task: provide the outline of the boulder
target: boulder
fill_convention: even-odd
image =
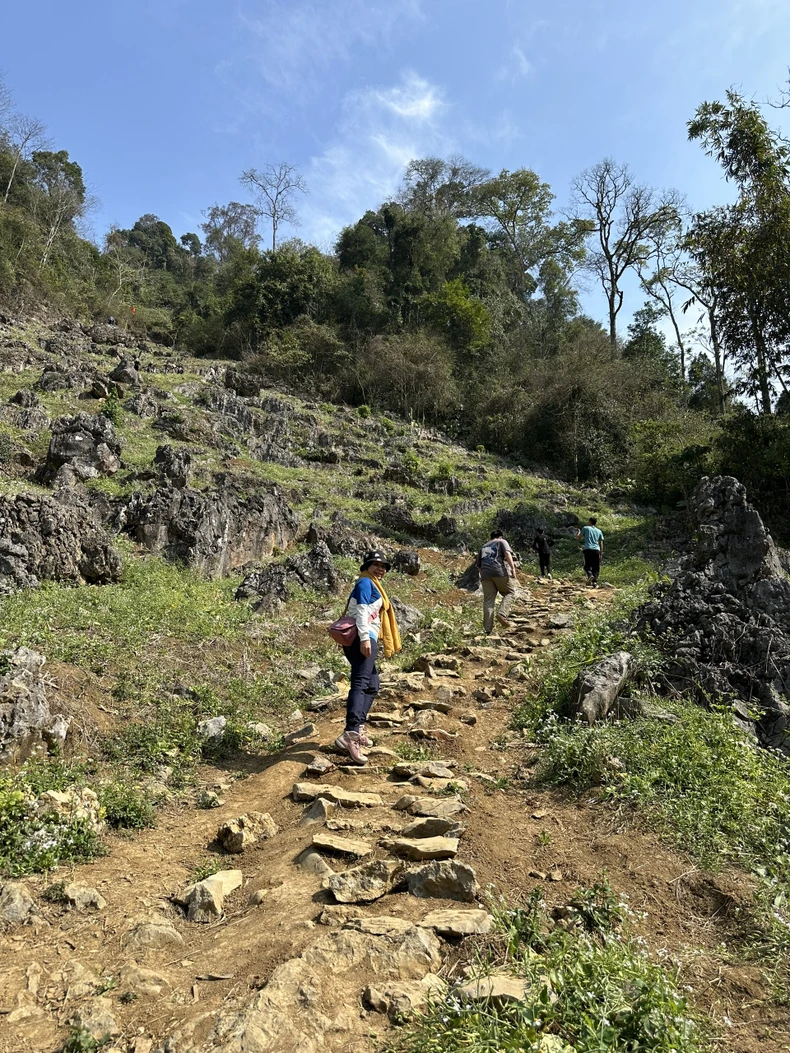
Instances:
[[[441,999],[447,991],[447,982],[431,972],[420,980],[408,981],[394,981],[382,984],[371,984],[363,991],[363,1000],[373,1011],[386,1014],[392,1023],[399,1024],[404,1022],[415,1013],[425,1011],[432,1001]]]
[[[332,554],[361,560],[366,552],[375,547],[373,536],[363,536],[359,534],[353,523],[339,512],[335,512],[328,527],[315,522],[311,522],[306,539],[307,544],[314,546],[320,541],[324,543]]]
[[[216,838],[224,850],[232,854],[238,854],[243,852],[245,848],[260,841],[266,840],[276,835],[278,831],[278,827],[269,813],[264,813],[252,811],[227,822],[219,827]]]
[[[52,715],[46,693],[47,682],[41,671],[45,661],[45,657],[24,647],[11,651],[0,651],[0,762],[20,762],[39,752],[60,746],[65,739],[69,723],[65,717]]]
[[[473,593],[479,591],[480,587],[480,573],[476,562],[473,562],[456,580],[455,584],[459,588]]]
[[[142,418],[156,418],[159,413],[159,404],[154,395],[150,392],[145,391],[136,394],[127,400],[124,404],[124,408],[130,412]]]
[[[122,357],[121,361],[116,366],[109,375],[110,380],[122,385],[134,387],[138,387],[140,382],[139,367],[139,360],[130,359]]]
[[[381,806],[383,802],[379,794],[366,792],[352,792],[333,785],[313,783],[296,783],[293,787],[292,794],[294,801],[310,801],[320,797],[332,803],[350,807],[372,807]]]
[[[394,571],[412,576],[418,576],[420,568],[420,558],[417,551],[410,549],[400,549],[395,554],[392,561],[392,566]]]
[[[87,1033],[95,1040],[101,1042],[109,1037],[114,1037],[120,1035],[120,1028],[113,1014],[113,1004],[110,998],[101,996],[95,998],[78,1008],[73,1018],[75,1027]]]
[[[128,963],[122,967],[119,976],[119,987],[124,991],[133,991],[139,996],[157,997],[170,986],[170,981],[164,974],[144,968],[133,963]]]
[[[390,598],[399,628],[402,635],[414,632],[420,627],[424,616],[422,611],[406,604],[395,597],[390,596]]]
[[[485,1002],[497,1005],[506,1005],[510,1003],[521,1003],[527,1001],[532,995],[532,984],[524,978],[507,973],[493,973],[493,974],[475,979],[457,988],[458,995],[464,1000],[474,1002]]]
[[[157,448],[154,458],[153,465],[157,470],[164,485],[169,485],[175,488],[182,489],[188,486],[192,460],[190,453],[186,449],[180,448],[175,449],[169,445],[162,445]]]
[[[338,806],[335,802],[330,801],[323,797],[317,797],[313,802],[310,807],[305,810],[300,820],[300,825],[305,825],[315,823],[324,823],[326,820]]]
[[[176,901],[187,907],[187,916],[190,921],[198,923],[210,923],[222,916],[225,898],[242,884],[243,876],[241,870],[226,870],[217,873],[189,887]]]
[[[27,888],[22,882],[8,881],[0,884],[0,924],[13,925],[23,923],[34,910],[34,901]]]
[[[419,898],[437,898],[458,900],[464,902],[475,902],[478,889],[475,872],[472,867],[454,860],[438,860],[413,869],[408,874],[408,889],[411,894]]]
[[[107,906],[107,902],[96,889],[74,882],[63,885],[62,895],[65,902],[70,906],[80,911],[94,910],[98,911],[102,910]]]
[[[261,377],[257,375],[230,368],[226,370],[224,381],[225,387],[239,396],[257,398],[260,393],[261,387]]]
[[[457,910],[450,909],[430,912],[420,921],[421,925],[431,928],[441,936],[453,938],[471,935],[485,935],[491,932],[494,920],[491,914],[482,909],[464,910]]]
[[[223,738],[227,724],[227,718],[221,715],[214,717],[205,719],[198,722],[196,730],[198,736],[206,745],[216,746],[220,744]]]
[[[458,836],[457,831],[461,830],[456,820],[449,818],[429,817],[417,819],[406,825],[401,832],[404,837],[411,838],[431,838],[448,834],[454,837]]]
[[[170,949],[184,943],[183,938],[170,921],[160,917],[137,919],[127,932],[124,941],[126,947],[131,951],[143,953],[151,950]]]
[[[0,497],[0,594],[7,594],[23,588],[37,588],[42,580],[52,580],[60,582],[102,584],[119,580],[122,572],[121,557],[111,544],[108,536],[95,520],[92,511],[80,496],[71,491],[56,497],[28,494]]]
[[[630,652],[618,651],[579,673],[572,689],[571,714],[582,718],[591,724],[605,719],[634,673],[635,661]]]
[[[406,878],[406,868],[401,862],[392,860],[375,860],[348,870],[334,874],[327,878],[326,886],[332,893],[337,901],[343,903],[364,903],[373,902],[404,883]]]
[[[255,611],[273,611],[287,601],[292,587],[299,586],[323,592],[333,592],[337,590],[341,580],[327,545],[319,540],[308,553],[288,557],[283,563],[272,564],[262,570],[250,573],[244,579],[234,595],[237,600],[253,598]]]
[[[415,861],[436,860],[452,858],[457,854],[459,843],[457,839],[443,836],[435,836],[431,837],[413,838],[401,837],[387,840],[382,844],[395,855]]]
[[[52,434],[46,459],[37,474],[39,481],[48,484],[61,477],[68,478],[71,472],[76,479],[86,480],[114,474],[120,467],[121,444],[109,419],[100,414],[93,416],[83,412],[73,416],[67,416],[56,419],[52,424]],[[63,475],[64,468],[69,470]]]
[[[335,873],[332,868],[321,855],[319,851],[311,845],[306,848],[296,857],[295,862],[301,869],[322,879],[328,878]]]
[[[227,486],[209,494],[186,488],[178,489],[168,486],[157,490],[147,497],[139,493],[132,496],[123,513],[125,529],[150,551],[172,561],[184,563],[211,578],[227,575],[237,567],[271,553],[274,547],[284,548],[295,536],[298,528],[298,519],[285,501],[279,489],[275,485],[255,493],[243,493]]]
[[[320,851],[349,855],[360,858],[370,854],[373,849],[372,845],[365,841],[360,839],[345,838],[327,831],[313,835],[312,846]]]
[[[690,692],[706,708],[711,700],[731,703],[734,723],[764,744],[790,755],[790,643],[790,581],[783,572],[781,557],[758,512],[748,501],[744,487],[731,476],[703,478],[689,497],[689,517],[696,536],[692,553],[683,559],[670,586],[656,586],[651,598],[639,613],[638,629],[665,646],[669,659],[667,674],[673,689]],[[748,698],[748,712],[742,705]]]
[[[466,806],[460,798],[456,797],[445,798],[440,800],[428,797],[420,797],[412,800],[407,806],[409,813],[414,816],[449,819],[459,815],[468,810]]]
[[[82,822],[95,833],[101,833],[105,826],[102,809],[96,793],[88,787],[59,791],[51,790],[42,792],[35,802],[34,811],[39,817],[56,816],[68,822]]]

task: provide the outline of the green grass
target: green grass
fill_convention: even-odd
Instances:
[[[524,908],[495,907],[496,930],[472,970],[478,977],[500,967],[529,982],[526,1000],[502,1005],[468,1002],[454,988],[425,1014],[414,1017],[387,1047],[394,1053],[497,1053],[511,1050],[526,1053],[620,1053],[627,1050],[642,1053],[698,1053],[711,1048],[680,990],[678,972],[670,962],[652,960],[641,943],[624,932],[625,907],[618,903],[607,883],[601,880],[591,889],[579,889],[570,904],[572,924],[571,929],[551,928],[541,890],[537,888]]]
[[[123,580],[114,585],[70,587],[49,582],[34,592],[19,593],[0,600],[0,648],[27,646],[41,651],[49,657],[102,673],[111,661],[115,668],[133,667],[141,653],[159,648],[164,639],[197,643],[208,640],[237,638],[252,616],[249,605],[232,601],[237,579],[209,581],[186,569],[152,557],[126,561]]]

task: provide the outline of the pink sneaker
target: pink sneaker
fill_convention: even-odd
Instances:
[[[366,734],[364,724],[359,729],[358,733],[360,745],[364,748],[372,748],[376,743]]]
[[[346,731],[335,740],[334,746],[338,749],[348,754],[354,764],[363,765],[367,763],[368,759],[362,752],[361,747],[361,742],[359,734],[355,732]]]

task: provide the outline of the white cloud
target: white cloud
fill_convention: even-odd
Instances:
[[[527,77],[533,72],[532,64],[526,55],[521,42],[517,40],[512,46],[505,62],[500,68],[497,75],[499,80],[506,80],[512,83]]]
[[[250,45],[243,64],[251,63],[255,71],[275,94],[287,96],[290,101],[304,101],[323,91],[326,76],[338,65],[350,61],[360,45],[381,48],[393,43],[399,32],[422,18],[420,0],[246,0],[238,14],[242,33],[247,37]]]
[[[349,93],[343,101],[342,116],[326,147],[311,159],[306,176],[312,194],[301,211],[303,235],[329,248],[341,228],[393,196],[409,160],[430,155],[446,155],[454,151],[455,146],[441,119],[450,109],[440,88],[411,71],[405,71],[398,84],[387,87],[371,87]]]

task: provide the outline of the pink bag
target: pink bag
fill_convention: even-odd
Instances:
[[[328,627],[328,632],[331,638],[339,645],[345,647],[350,646],[357,637],[357,625],[354,617],[347,614],[348,609],[351,597],[349,597],[342,616]]]
[[[338,644],[345,647],[350,646],[357,637],[357,625],[354,617],[349,615],[344,614],[343,616],[331,624],[328,628],[329,635]]]

